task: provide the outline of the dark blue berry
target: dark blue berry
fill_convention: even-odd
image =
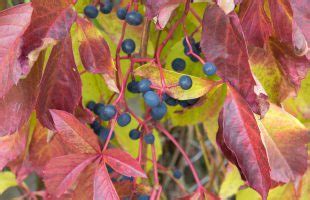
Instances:
[[[148,134],[144,136],[144,140],[146,143],[147,144],[154,144],[155,138],[153,134],[151,133]]]
[[[173,176],[177,179],[180,179],[182,175],[182,172],[177,169],[176,168],[173,172]]]
[[[100,11],[104,14],[108,14],[112,11],[113,7],[113,3],[109,0],[106,0],[104,4],[104,6],[103,4],[100,8]]]
[[[167,112],[167,109],[166,104],[162,103],[161,103],[157,106],[152,108],[151,113],[152,118],[155,120],[160,120],[164,117]]]
[[[103,109],[101,113],[99,115],[101,119],[107,121],[111,119],[115,116],[116,112],[115,106],[111,105],[106,105]]]
[[[200,42],[196,42],[198,43],[195,43],[195,48],[197,51],[198,56],[200,53],[201,55],[201,49]]]
[[[158,94],[153,91],[148,91],[143,95],[145,103],[149,106],[151,107],[155,107],[159,105],[160,101],[160,99],[158,95]]]
[[[190,58],[192,62],[198,62],[199,61],[195,56],[191,55],[188,57]],[[197,54],[197,53],[196,52],[196,54]]]
[[[180,72],[184,70],[186,66],[186,64],[185,60],[184,60],[180,58],[177,58],[173,60],[172,65],[173,70],[178,71],[176,72]]]
[[[150,196],[148,195],[140,195],[138,198],[138,200],[150,200]]]
[[[112,173],[114,170],[108,165],[106,165],[108,173]]]
[[[124,20],[126,17],[127,13],[127,9],[125,8],[119,8],[117,11],[117,16],[120,20]]]
[[[138,84],[139,82],[132,80],[134,81],[129,82],[127,86],[127,90],[132,93],[139,93]]]
[[[96,132],[98,131],[99,128],[100,130],[101,125],[96,119],[91,125],[90,123],[90,127]]]
[[[191,37],[188,37],[189,42],[191,46],[195,45],[195,39]],[[183,39],[183,44],[184,48],[188,48],[188,44],[186,40],[186,38]]]
[[[167,96],[164,101],[165,101],[166,104],[170,106],[176,106],[178,104],[178,100],[175,99],[169,96]]]
[[[128,12],[125,19],[128,24],[135,26],[137,26],[141,24],[143,20],[143,17],[139,12],[133,11],[129,12]]]
[[[89,101],[87,104],[87,106],[86,106],[89,110],[94,111],[94,109],[96,105],[97,104],[93,101]]]
[[[123,181],[127,180],[131,182],[135,181],[134,180],[134,177],[122,176],[121,180],[125,180]]]
[[[132,140],[136,140],[140,138],[141,134],[141,132],[135,129],[133,129],[129,132],[129,136]]]
[[[187,100],[181,100],[177,103],[180,103],[178,104],[184,108],[188,107],[191,105],[189,104],[188,104]]]
[[[119,116],[117,120],[118,125],[119,123],[119,126],[123,127],[129,124],[131,120],[131,116],[127,113],[123,113],[120,115]]]
[[[102,142],[104,142],[108,137],[110,130],[111,129],[102,126],[100,129],[99,133],[99,137]],[[112,140],[114,138],[115,136],[114,130],[111,137]]]
[[[131,39],[125,39],[122,43],[122,50],[127,54],[131,54],[135,51],[136,45],[135,47],[135,42]]]
[[[104,108],[104,104],[102,103],[98,103],[94,106],[94,110],[93,110],[96,115],[98,115],[102,112]]]
[[[89,5],[84,8],[84,13],[88,18],[92,18],[92,19],[97,17],[99,13],[99,12],[95,6],[93,5]]]
[[[192,86],[192,80],[190,76],[184,75],[180,77],[179,80],[179,84],[182,89],[187,90],[191,88]]]
[[[199,98],[195,98],[197,99],[190,99],[185,101],[190,105],[193,105],[197,103],[199,100]]]
[[[214,64],[210,62],[206,62],[203,66],[203,71],[207,76],[211,76],[215,74],[217,70],[217,68]]]
[[[151,90],[150,85],[151,87],[151,81],[147,79],[143,79],[138,83],[138,87],[139,91],[143,93]]]

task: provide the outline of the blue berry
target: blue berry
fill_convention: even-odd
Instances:
[[[177,58],[173,60],[172,65],[173,70],[178,71],[176,72],[180,72],[184,70],[186,66],[186,64],[185,60],[184,60],[180,58]]]
[[[89,18],[93,19],[97,17],[99,13],[99,12],[96,7],[92,5],[89,5],[85,7],[84,10],[84,14]]]
[[[108,165],[106,165],[108,173],[112,173],[114,170]]]
[[[119,116],[117,120],[118,125],[119,123],[119,126],[123,127],[129,124],[131,120],[131,116],[127,113],[123,113],[120,115]]]
[[[94,109],[96,105],[97,104],[93,101],[89,101],[86,106],[89,110],[94,111]]]
[[[131,39],[125,39],[122,43],[122,50],[127,54],[131,54],[135,51],[136,45],[135,47],[135,42]]]
[[[129,132],[129,136],[132,140],[136,140],[140,138],[141,134],[141,132],[135,129],[133,129]]]
[[[119,8],[117,11],[117,16],[120,20],[124,20],[126,17],[127,13],[127,9],[125,8]]]
[[[132,81],[128,83],[127,88],[128,91],[132,93],[139,93],[138,84],[140,82],[138,82],[134,80],[132,80]]]
[[[143,95],[145,103],[149,106],[151,107],[155,107],[159,105],[160,101],[160,99],[158,95],[158,94],[153,91],[148,91]]]
[[[134,177],[124,176],[122,176],[121,180],[130,180],[128,181],[133,182],[134,181]]]
[[[187,90],[191,88],[192,86],[192,80],[190,76],[184,75],[180,77],[179,80],[179,84],[182,89]]]
[[[147,144],[154,144],[155,138],[153,134],[151,133],[148,134],[144,136],[144,140],[146,143]]]
[[[107,121],[111,119],[115,116],[116,112],[116,110],[114,106],[112,105],[106,105],[103,109],[101,113],[100,112],[99,117],[103,120]]]
[[[160,120],[164,117],[167,112],[167,109],[166,104],[162,103],[161,103],[157,106],[152,108],[151,113],[152,118],[155,120]]]
[[[135,26],[137,26],[141,24],[143,20],[143,17],[139,12],[133,11],[129,12],[128,12],[126,16],[125,21],[129,24]]]
[[[191,46],[195,45],[195,39],[191,37],[188,37],[189,42]],[[188,44],[186,40],[186,38],[183,39],[183,44],[184,48],[188,48]]]
[[[199,98],[195,98],[197,99],[190,99],[185,101],[190,105],[193,105],[197,103],[199,100]]]
[[[148,195],[140,195],[138,198],[138,200],[150,200],[150,196]]]
[[[100,11],[104,14],[108,14],[112,11],[113,7],[113,3],[109,0],[106,0],[104,4],[104,6],[103,4],[100,8]]]
[[[138,83],[138,87],[139,91],[143,93],[151,90],[150,85],[151,87],[151,81],[147,79],[143,79]]]
[[[217,68],[214,64],[210,62],[206,62],[203,66],[203,71],[207,76],[211,76],[215,74],[217,70]]]
[[[181,107],[185,108],[190,106],[190,104],[188,104],[187,100],[181,100],[178,102]]]
[[[200,42],[196,42],[198,43],[195,43],[195,48],[197,51],[198,56],[200,53],[201,55],[201,49]]]
[[[172,106],[176,106],[178,104],[178,100],[175,99],[169,96],[167,96],[164,100],[167,105]]]
[[[102,112],[104,108],[104,104],[102,103],[98,103],[94,106],[94,110],[93,110],[96,115],[98,115]]]
[[[108,137],[110,130],[111,129],[102,126],[99,131],[99,137],[102,142],[104,142]],[[111,137],[111,141],[115,136],[114,130]]]
[[[173,171],[173,175],[176,179],[180,179],[182,175],[182,172],[177,169]]]
[[[98,131],[99,128],[100,130],[101,125],[96,119],[91,125],[90,123],[90,127],[96,132]]]

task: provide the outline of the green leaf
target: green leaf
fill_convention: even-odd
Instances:
[[[9,188],[12,187],[17,186],[17,183],[15,175],[12,172],[8,171],[3,171],[5,172],[0,172],[0,194],[1,194]]]
[[[180,100],[184,100],[198,98],[205,95],[206,94],[214,87],[219,83],[214,81],[197,77],[193,76],[189,76],[192,78],[193,84],[190,90],[184,90],[180,87],[178,86],[169,88],[166,92],[172,97]],[[160,73],[158,67],[154,66],[154,64],[145,64],[134,71],[135,75],[150,79],[153,84],[157,86],[161,86],[161,82]],[[163,73],[165,78],[166,86],[170,86],[178,84],[179,79],[183,74],[168,70],[164,69],[163,68]]]
[[[221,185],[219,193],[220,197],[224,199],[229,197],[237,193],[239,189],[239,187],[243,185],[244,183],[244,181],[242,180],[237,167],[233,165],[229,165],[230,169],[230,170],[226,172],[225,178]]]
[[[129,134],[130,130],[135,129],[138,127],[138,122],[132,117],[131,123],[125,127],[121,127],[117,125],[115,128],[115,136],[118,142],[123,149],[127,152],[132,155],[133,159],[138,157],[139,145],[139,140],[134,140],[130,139]],[[155,129],[152,131],[155,138],[155,143],[156,155],[157,161],[159,158],[162,154],[162,147],[159,135],[159,134]],[[147,157],[148,159],[152,159],[151,145],[148,145],[147,152]],[[146,166],[147,171],[151,169],[152,168],[152,164],[151,162],[147,162],[147,168]]]
[[[74,7],[75,9],[78,13],[82,13],[84,12],[84,8],[88,5],[92,3],[92,0],[78,0]]]

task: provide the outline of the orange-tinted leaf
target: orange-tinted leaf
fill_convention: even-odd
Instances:
[[[217,82],[210,80],[192,76],[189,76],[192,78],[193,84],[190,90],[184,90],[180,87],[175,87],[167,88],[166,91],[171,97],[181,100],[184,100],[198,98],[204,95],[208,92],[215,86],[218,84]],[[153,84],[157,86],[161,86],[161,79],[159,69],[153,64],[147,64],[138,68],[134,71],[135,75],[142,76],[142,77],[150,79],[152,83]],[[163,72],[165,79],[165,81],[168,86],[178,84],[179,79],[183,74],[168,70],[164,69],[163,68]]]
[[[131,157],[131,155],[119,149],[108,149],[103,152],[104,158],[106,163],[112,167],[117,172],[126,176],[138,177],[142,177],[146,178],[146,174],[145,174],[138,161]]]
[[[43,172],[44,181],[48,192],[56,196],[56,197],[60,197],[65,191],[71,187],[73,183],[77,180],[81,172],[90,164],[97,158],[96,155],[88,154],[70,154],[64,156],[53,158],[48,162]]]
[[[234,12],[226,15],[222,9],[216,5],[207,7],[205,12],[203,22],[203,27],[201,44],[202,50],[207,60],[213,62],[217,67],[219,76],[221,76],[224,81],[228,81],[241,95],[247,102],[255,113],[263,115],[267,112],[269,105],[267,98],[261,86],[254,78],[250,69],[246,44],[242,30],[241,25],[237,16]]]
[[[270,169],[266,152],[260,136],[260,132],[253,113],[246,102],[233,87],[230,87],[219,121],[219,128],[217,141],[226,145],[230,152],[231,153],[227,156],[233,163],[238,164],[239,169],[246,180],[251,187],[261,194],[262,198],[266,199],[271,186]],[[221,144],[219,148],[223,148]],[[226,152],[224,148],[224,153]]]
[[[271,169],[271,178],[278,182],[282,182],[286,183],[290,181],[300,180],[300,177],[306,172],[307,166],[307,148],[306,146],[309,141],[309,132],[298,120],[278,106],[272,104],[264,119],[258,120],[258,124],[260,128],[261,132],[262,139],[266,148],[269,161]]]
[[[120,198],[124,198],[130,196],[133,192],[133,190],[135,190],[140,194],[150,194],[152,190],[153,189],[149,186],[148,186],[141,184],[135,183],[131,181],[127,180],[123,180],[125,181],[118,181],[114,183],[114,186]]]
[[[11,161],[15,159],[21,154],[22,154],[26,146],[29,127],[28,126],[24,126],[21,130],[11,135],[0,137],[0,170],[1,170]]]
[[[71,114],[64,111],[56,110],[51,110],[51,114],[54,121],[55,127],[62,140],[63,143],[67,145],[68,148],[74,152],[85,153],[93,153],[100,152],[100,148],[98,140],[98,138],[90,128],[83,124]]]
[[[114,64],[111,55],[109,47],[107,43],[101,34],[93,24],[89,21],[83,18],[79,17],[77,20],[77,30],[78,38],[80,43],[79,49],[80,57],[85,69],[93,73],[98,73],[107,74],[113,77],[114,75]]]
[[[93,192],[94,196],[93,199],[96,200],[106,199],[113,200],[119,200],[119,197],[114,187],[107,170],[105,164],[101,163],[103,164],[100,164],[95,173],[94,185]]]
[[[31,71],[27,78],[20,81],[17,85],[12,87],[8,93],[2,98],[0,98],[0,136],[12,133],[16,131],[26,122],[27,122],[35,106],[39,88],[38,87],[39,83],[41,79],[43,63],[44,63],[44,54],[42,54]]]
[[[42,176],[42,171],[45,166],[49,160],[55,157],[58,157],[66,154],[66,152],[63,145],[60,140],[59,135],[55,135],[51,141],[49,143],[47,138],[48,134],[48,129],[43,127],[40,123],[37,123],[37,124],[34,131],[32,135],[31,142],[29,148],[29,160],[36,173]]]
[[[71,37],[67,37],[54,47],[49,58],[41,83],[40,88],[37,105],[36,106],[37,116],[40,121],[42,125],[52,130],[54,129],[53,122],[50,114],[48,109],[56,109],[63,110],[68,112],[73,113],[78,105],[81,97],[81,81],[80,76],[75,65],[72,49]]]
[[[264,47],[265,41],[268,40],[268,39],[271,34],[272,29],[271,24],[264,10],[264,0],[243,0],[240,6],[239,11],[240,9],[239,16],[240,20],[243,31],[244,31],[245,37],[248,43],[256,46],[263,47]]]
[[[28,26],[30,22],[32,11],[32,6],[28,3],[11,8],[0,12],[0,41],[1,39],[0,48],[0,98],[4,96],[14,84],[17,84],[22,74],[22,68],[18,60],[20,54],[22,41],[20,38],[23,33]]]
[[[69,32],[72,24],[76,18],[76,12],[72,8],[72,0],[32,0],[33,13],[31,18],[31,22],[29,26],[22,37],[23,41],[22,51],[20,57],[20,61],[23,69],[26,74],[28,69],[29,71],[35,61],[40,51],[47,47],[47,45],[51,44],[55,44],[56,42],[65,38]]]

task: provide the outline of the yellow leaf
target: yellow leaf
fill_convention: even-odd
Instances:
[[[242,179],[236,166],[232,165],[229,165],[230,170],[226,172],[225,178],[222,184],[221,185],[219,194],[221,198],[225,199],[237,193],[239,189],[239,187],[243,185],[244,183]]]
[[[0,194],[1,194],[9,188],[15,186],[17,186],[17,183],[15,175],[12,172],[6,171],[2,172],[0,172]]]

